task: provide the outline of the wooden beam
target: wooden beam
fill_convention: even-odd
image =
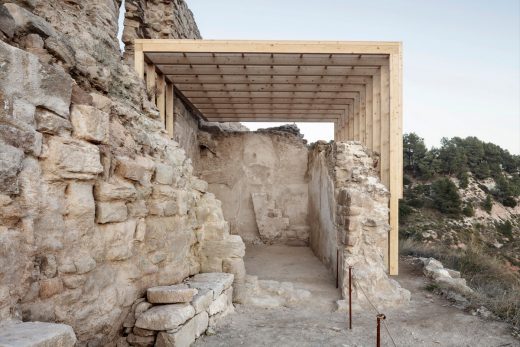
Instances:
[[[359,92],[285,92],[263,91],[256,92],[242,91],[211,91],[201,92],[187,91],[182,93],[190,99],[197,98],[210,98],[214,99],[219,98],[268,98],[276,99],[285,98],[302,98],[311,100],[324,99],[347,99],[359,97]]]
[[[166,83],[166,101],[165,105],[166,107],[166,128],[169,138],[172,139],[174,134],[175,112],[175,100],[174,85],[171,83]]]
[[[295,122],[325,122],[330,123],[334,122],[338,120],[338,118],[307,118],[297,117],[293,118],[283,117],[232,117],[228,118],[207,118],[208,121],[225,122],[286,122],[289,120]]]
[[[155,104],[156,100],[156,72],[155,67],[152,63],[147,63],[146,66],[146,88],[149,95],[152,95],[152,100]]]
[[[219,53],[304,53],[317,54],[321,53],[326,54],[389,54],[398,52],[399,42],[379,42],[357,41],[263,41],[225,40],[217,40],[157,39],[136,39],[134,43],[142,43],[144,52],[206,52]]]
[[[142,49],[142,44],[135,44],[134,49],[134,68],[137,74],[142,81],[144,78],[144,72],[145,66],[144,57],[144,53]]]
[[[269,76],[344,76],[353,75],[372,76],[379,68],[378,66],[370,67],[360,67],[352,66],[348,67],[340,66],[333,66],[329,67],[323,66],[257,66],[239,65],[207,66],[197,65],[193,66],[187,65],[156,65],[163,74],[180,76],[185,75],[219,75],[217,76],[226,75]]]
[[[333,65],[380,66],[389,64],[388,55],[333,54],[275,54],[273,55],[268,53],[258,54],[250,53],[246,54],[236,53],[232,54],[226,53],[220,53],[216,54],[212,53],[179,53],[163,52],[161,53],[147,53],[146,57],[156,65],[259,65],[277,65],[281,66],[298,65],[314,66]]]
[[[244,97],[240,98],[213,98],[202,97],[198,98],[189,98],[193,104],[198,107],[202,105],[233,104],[242,104],[246,103],[255,104],[264,104],[268,103],[277,104],[294,104],[311,102],[315,104],[328,105],[346,105],[354,100],[354,98],[346,98],[338,99],[334,98],[326,99],[322,98],[314,100],[310,98],[272,98],[268,97],[262,98],[259,97],[255,98]]]
[[[365,135],[365,144],[371,151],[373,148],[373,91],[372,80],[366,85],[366,112]]]
[[[354,115],[353,113],[354,130],[353,139],[356,141],[360,141],[360,99],[359,97],[355,99],[354,104]]]
[[[381,182],[388,188],[390,188],[390,97],[389,93],[390,81],[389,71],[388,67],[383,67],[381,70],[381,150],[380,157],[381,167],[380,165],[381,173]]]
[[[342,105],[312,104],[308,102],[304,104],[260,104],[256,103],[250,104],[217,104],[213,106],[207,105],[203,105],[198,109],[202,112],[209,111],[226,111],[247,112],[253,110],[267,110],[265,111],[274,110],[284,109],[291,110],[302,110],[325,111],[341,111],[346,107]]]
[[[366,88],[363,88],[363,89],[360,94],[359,115],[359,140],[362,144],[366,145],[366,140],[365,136],[366,130]]]
[[[372,88],[373,88],[373,110],[372,121],[373,127],[372,149],[376,152],[380,154],[381,152],[381,91],[381,76],[379,72],[378,74],[374,75]]]
[[[355,115],[354,103],[350,103],[352,104],[348,105],[348,115],[347,122],[348,132],[348,136],[345,138],[350,141],[354,140],[354,113]]]
[[[197,92],[208,91],[221,91],[242,92],[246,91],[255,92],[267,91],[282,92],[337,92],[360,91],[365,87],[366,83],[354,84],[347,83],[329,84],[305,84],[297,83],[291,84],[285,83],[281,84],[269,83],[264,83],[252,84],[246,83],[234,84],[218,83],[210,84],[200,83],[182,84],[176,83],[177,88],[185,93],[194,91]],[[367,83],[371,83],[371,78],[367,78]]]
[[[165,106],[166,98],[166,88],[164,75],[160,74],[158,74],[156,83],[157,89],[157,102],[156,104],[159,110],[161,122],[162,126],[165,127],[166,111],[166,104]]]
[[[318,84],[323,85],[332,84],[336,84],[340,85],[349,83],[354,84],[366,84],[370,76],[349,75],[349,76],[281,76],[273,75],[250,76],[240,75],[166,75],[171,81],[175,81],[175,84],[181,86],[184,84],[201,84],[206,85],[215,83],[220,84],[268,84],[310,84],[314,85]]]

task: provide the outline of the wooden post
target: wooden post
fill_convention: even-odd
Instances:
[[[148,93],[151,94],[152,99],[150,100],[155,103],[156,103],[156,76],[155,65],[147,62],[146,67],[146,88]]]
[[[372,149],[377,152],[381,154],[381,94],[380,92],[381,88],[380,75],[380,71],[373,76],[373,81],[372,85],[373,91],[373,105],[372,109],[373,113],[373,118],[372,125],[373,123],[373,128]]]
[[[366,139],[365,144],[371,151],[373,148],[373,93],[372,78],[366,85],[366,129],[365,137]]]
[[[175,102],[174,87],[173,83],[167,83],[166,88],[166,129],[168,133],[169,138],[172,139],[174,130],[175,112]]]
[[[165,112],[166,108],[165,102],[166,96],[166,92],[165,79],[164,75],[159,73],[157,76],[157,83],[156,81],[157,89],[157,97],[156,104],[159,110],[161,122],[163,126],[164,128],[165,126],[165,120],[166,116]]]
[[[141,79],[144,79],[144,53],[142,49],[142,44],[140,43],[135,43],[134,46],[134,68],[138,75]]]

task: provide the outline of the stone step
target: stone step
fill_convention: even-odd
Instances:
[[[155,306],[144,312],[137,318],[135,325],[138,328],[157,331],[172,330],[183,324],[195,315],[195,309],[190,304],[172,304],[170,305],[163,305]]]
[[[52,323],[38,322],[26,322],[13,321],[0,324],[0,347],[70,347],[74,346],[77,340],[74,331],[69,325]]]
[[[162,286],[154,287],[147,289],[147,298],[148,302],[156,304],[181,303],[186,303],[191,301],[198,291],[197,289],[191,288],[185,284],[177,284],[179,285]]]
[[[195,288],[199,290],[209,289],[213,291],[213,299],[217,299],[221,293],[232,285],[234,278],[233,274],[223,273],[219,273],[216,272],[212,273],[204,273],[198,274],[184,282],[191,288]]]

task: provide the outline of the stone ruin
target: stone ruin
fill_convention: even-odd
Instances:
[[[219,318],[232,311],[232,302],[254,302],[247,292],[272,291],[273,283],[258,284],[246,276],[243,258],[246,243],[297,242],[309,246],[334,274],[338,249],[343,270],[354,264],[359,281],[380,305],[405,303],[409,295],[386,275],[384,261],[388,224],[388,192],[378,181],[370,155],[357,143],[316,144],[309,149],[298,133],[286,128],[247,133],[241,126],[204,124],[182,101],[175,104],[174,140],[169,138],[159,121],[159,114],[144,86],[127,61],[131,58],[133,38],[201,38],[192,15],[183,0],[127,0],[123,41],[126,45],[123,56],[116,37],[120,0],[0,0],[0,246],[0,324],[7,337],[0,332],[0,345],[104,346],[186,345],[208,329],[214,329]],[[304,301],[309,296],[288,287]],[[343,289],[346,275],[340,272]]]

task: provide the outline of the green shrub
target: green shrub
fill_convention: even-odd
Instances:
[[[440,178],[435,181],[431,186],[431,194],[433,202],[433,206],[442,213],[443,213],[455,216],[461,214],[461,199],[458,193],[458,190],[455,184],[448,178]]]
[[[413,208],[408,205],[407,204],[407,203],[402,200],[401,200],[399,204],[399,219],[402,221],[404,221],[409,215],[413,213]]]
[[[516,199],[511,196],[507,196],[502,200],[502,204],[505,206],[514,208],[515,206],[516,208],[517,204]]]
[[[485,201],[483,203],[482,207],[487,213],[491,213],[493,205],[493,201],[491,195],[488,194],[486,197]]]
[[[495,223],[495,226],[497,230],[505,236],[509,238],[512,238],[513,234],[512,233],[513,227],[511,222],[510,221],[506,221],[502,223],[499,222]]]
[[[473,217],[475,214],[475,212],[472,204],[470,203],[469,203],[465,205],[462,211],[463,214],[468,217]]]
[[[465,171],[459,175],[459,188],[464,189],[465,189],[468,187],[469,183],[469,176],[467,172]]]

